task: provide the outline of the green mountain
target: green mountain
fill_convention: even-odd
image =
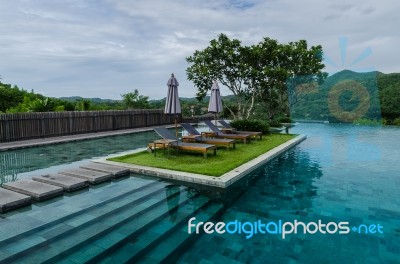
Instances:
[[[358,73],[348,70],[344,70],[328,77],[318,88],[305,94],[303,99],[294,106],[291,110],[291,117],[297,119],[324,120],[328,120],[332,122],[352,122],[358,119],[373,119],[378,120],[383,118],[390,123],[393,119],[400,118],[400,73],[385,74],[377,71],[373,72]]]
[[[71,102],[74,102],[82,100],[88,100],[94,103],[110,103],[120,101],[120,100],[107,99],[97,98],[85,98],[78,96],[71,96],[69,97],[59,97],[58,99]]]

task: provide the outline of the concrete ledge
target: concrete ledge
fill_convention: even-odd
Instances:
[[[170,179],[203,185],[222,188],[226,188],[235,182],[241,179],[242,177],[291,148],[303,141],[307,138],[306,135],[300,135],[276,147],[252,160],[226,173],[219,177],[210,176],[199,174],[157,168],[109,161],[106,159],[115,156],[121,156],[121,154],[117,155],[113,155],[102,159],[94,160],[94,162],[127,168],[129,168],[132,173],[144,174],[166,179]],[[131,152],[128,154],[133,154],[145,150],[145,147]]]
[[[0,151],[4,151],[25,148],[63,143],[70,142],[92,139],[107,137],[111,136],[128,134],[153,131],[153,129],[160,126],[159,124],[158,126],[154,126],[137,128],[118,130],[107,131],[94,133],[87,133],[71,135],[54,137],[43,138],[26,140],[9,142],[4,142],[0,144]],[[160,125],[166,127],[169,128],[175,127],[173,125]]]
[[[66,191],[69,192],[87,187],[89,185],[87,180],[81,179],[74,177],[69,176],[60,174],[50,174],[48,175],[44,175],[32,177],[33,180],[36,181],[45,183],[61,187]]]
[[[86,169],[78,168],[75,168],[67,170],[58,173],[63,174],[69,176],[83,179],[89,181],[89,183],[94,184],[100,183],[111,179],[112,175],[111,173],[100,172]]]
[[[4,213],[4,212],[8,211],[31,204],[31,197],[26,195],[2,188],[0,188],[0,213]]]
[[[100,163],[90,162],[92,163],[90,163],[80,166],[80,168],[87,169],[100,172],[111,173],[115,179],[116,178],[119,177],[124,176],[130,173],[129,169],[119,167]]]
[[[52,185],[31,180],[26,180],[25,179],[3,184],[4,188],[20,193],[31,196],[34,199],[40,201],[48,199],[53,197],[58,196],[63,194],[63,188],[57,187]]]

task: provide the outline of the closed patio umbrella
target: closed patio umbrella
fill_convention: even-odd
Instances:
[[[210,113],[214,113],[215,117],[215,123],[217,126],[217,114],[221,112],[222,112],[222,102],[219,87],[217,81],[214,80],[211,90],[211,94],[208,108],[208,112]]]
[[[164,113],[168,115],[174,115],[175,121],[176,136],[178,136],[177,125],[177,116],[181,113],[181,109],[178,92],[178,88],[179,84],[173,73],[172,73],[170,78],[167,83],[168,89],[168,93],[166,98],[166,102],[165,106]]]

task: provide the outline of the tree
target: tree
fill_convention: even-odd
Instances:
[[[231,40],[225,34],[220,34],[217,40],[210,40],[210,46],[201,51],[195,51],[193,55],[186,59],[190,65],[187,69],[187,75],[189,80],[193,81],[198,90],[197,96],[200,101],[211,87],[212,80],[216,80],[230,89],[235,96],[236,104],[236,111],[230,110],[235,119],[249,118],[253,112],[256,101],[262,103],[270,120],[274,119],[277,113],[288,110],[290,104],[296,103],[301,96],[299,86],[322,79],[325,75],[320,71],[325,67],[322,63],[322,46],[307,47],[307,42],[303,40],[282,44],[275,40],[267,38],[255,45],[249,46],[242,46],[240,41],[235,39]]]
[[[91,108],[91,102],[92,104],[91,100],[83,98],[83,99],[78,100],[75,104],[75,109],[73,110],[80,111],[89,111]]]
[[[210,46],[202,51],[195,51],[194,54],[186,59],[190,65],[186,70],[188,79],[193,81],[198,90],[197,93],[197,98],[200,102],[206,96],[207,92],[211,88],[213,80],[216,80],[223,85],[229,88],[235,97],[237,112],[231,111],[235,119],[241,119],[249,115],[255,100],[255,92],[251,82],[249,81],[246,69],[247,65],[246,60],[248,60],[247,55],[249,47],[242,47],[240,41],[236,39],[229,39],[225,34],[220,34],[217,40],[210,40]]]
[[[127,109],[145,109],[150,108],[149,102],[148,101],[149,97],[147,96],[139,95],[139,93],[137,89],[135,89],[134,92],[129,93],[121,95],[125,106],[126,106]]]
[[[4,84],[0,82],[0,112],[6,112],[9,108],[16,107],[19,103],[23,101],[24,96],[24,92],[20,90],[17,86],[12,87],[8,84]]]

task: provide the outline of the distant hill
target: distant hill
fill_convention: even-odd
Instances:
[[[359,116],[360,118],[377,119],[384,118],[390,120],[400,117],[400,73],[385,74],[377,71],[363,73],[359,73],[348,70],[345,70],[328,77],[323,84],[318,87],[317,91],[307,94],[304,100],[295,105],[291,110],[291,117],[299,119],[326,120],[333,122],[338,122],[345,121],[347,117]]]
[[[194,97],[189,98],[185,97],[180,97],[180,101],[183,102],[189,102],[198,103],[198,100]],[[226,96],[222,96],[222,100],[228,100],[228,101],[234,98],[234,96],[232,95],[228,95]],[[165,96],[164,98],[156,100],[149,100],[150,103],[155,102],[165,102],[166,98]],[[203,100],[203,102],[207,102],[208,104],[210,96],[206,96]]]
[[[117,102],[121,100],[106,99],[98,98],[85,98],[78,96],[71,96],[69,97],[59,97],[58,99],[71,102],[74,102],[85,99],[86,100],[92,101],[94,103],[108,103]]]

